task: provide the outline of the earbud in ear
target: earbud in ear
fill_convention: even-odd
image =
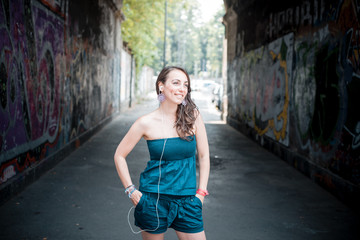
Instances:
[[[163,86],[160,86],[159,90],[162,91],[163,91]]]

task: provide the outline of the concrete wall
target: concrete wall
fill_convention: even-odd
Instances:
[[[124,108],[131,106],[131,102],[133,95],[134,97],[135,77],[135,63],[130,51],[125,48],[121,50],[121,80],[120,93],[120,97],[121,107]]]
[[[153,69],[147,66],[144,66],[141,71],[139,75],[139,83],[136,89],[137,89],[136,95],[144,97],[146,95],[150,92],[154,92],[154,98],[158,97],[157,96],[155,89],[156,77]]]
[[[120,26],[121,13],[120,9],[122,1],[106,0],[2,0],[0,4],[0,148],[0,178],[1,202],[33,181],[72,150],[77,147],[121,109],[121,52],[122,46]]]
[[[358,48],[360,41],[360,6],[357,0],[337,0],[281,1],[249,0],[245,1],[225,0],[226,12],[224,23],[226,27],[228,76],[227,88],[228,108],[228,123],[238,129],[281,157],[353,207],[360,209],[360,115],[359,111],[360,95],[360,61]]]

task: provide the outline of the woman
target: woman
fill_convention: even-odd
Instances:
[[[156,110],[137,119],[120,143],[116,150],[114,158],[117,171],[127,194],[135,207],[135,225],[141,229],[143,239],[155,240],[164,239],[164,234],[169,227],[175,229],[177,235],[180,240],[203,240],[207,238],[203,229],[202,208],[204,197],[208,195],[207,186],[210,168],[209,151],[206,129],[200,114],[190,95],[190,78],[184,68],[170,66],[164,68],[159,75],[155,85],[160,105]],[[150,159],[145,170],[141,173],[139,191],[132,183],[127,164],[125,159],[141,138],[147,140],[150,155]],[[196,170],[195,155],[197,151],[199,162],[199,182],[198,189],[196,189]]]

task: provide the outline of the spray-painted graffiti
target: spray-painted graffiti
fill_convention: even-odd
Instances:
[[[119,86],[120,76],[119,63],[120,53],[114,54],[113,27],[114,18],[112,10],[106,5],[106,1],[75,1],[59,0],[55,1],[41,0],[2,0],[0,4],[0,151],[0,184],[5,182],[10,178],[24,171],[33,164],[55,153],[83,133],[94,127],[101,121],[114,113],[119,105]],[[92,16],[83,17],[79,16],[79,10],[86,5],[84,13]]]
[[[235,110],[242,120],[246,122],[249,126],[253,127],[260,136],[265,135],[288,146],[288,134],[289,102],[289,89],[291,83],[292,73],[293,33],[271,43],[265,47],[254,50],[245,54],[237,66],[238,70],[238,90],[231,96],[237,96],[240,104]],[[230,86],[231,89],[236,86]]]
[[[325,21],[335,20],[336,16],[336,12],[338,1],[336,0],[331,1],[321,0],[309,0],[300,2],[302,3],[294,7],[286,8],[288,9],[278,12],[274,13],[270,13],[269,18],[269,23],[267,27],[267,36],[271,39],[277,36],[283,32],[285,32],[289,29],[297,29],[306,26],[315,26],[320,24]]]
[[[62,67],[64,44],[64,19],[61,12],[49,14],[44,5],[27,1],[13,0],[15,1],[2,1],[0,5],[0,31],[1,36],[0,44],[1,48],[0,67],[1,82],[0,133],[0,146],[1,152],[0,163],[8,159],[15,158],[1,167],[2,177],[0,182],[5,181],[17,172],[22,170],[36,160],[29,151],[40,152],[44,153],[44,144],[54,144],[58,138],[60,115],[60,83],[64,71]],[[25,151],[27,155],[14,158]]]
[[[69,33],[74,32],[74,36],[66,39],[66,45],[69,54],[67,57],[68,75],[66,81],[67,96],[65,97],[70,100],[65,103],[65,108],[64,115],[68,126],[69,132],[65,133],[65,139],[72,139],[98,123],[107,116],[111,115],[116,109],[113,108],[119,103],[113,96],[118,96],[118,93],[114,93],[113,80],[120,80],[119,77],[113,79],[114,70],[114,58],[119,57],[114,54],[113,37],[113,30],[110,26],[114,26],[111,9],[108,8],[105,1],[94,1],[90,3],[79,1],[69,1],[69,12],[71,23],[68,23]],[[89,19],[79,16],[78,12],[82,9],[85,3],[91,16]]]
[[[326,154],[329,158],[334,152],[334,147],[338,144],[334,139],[345,122],[337,117],[342,115],[340,106],[341,102],[339,87],[339,70],[336,65],[339,51],[338,44],[331,41],[330,34],[327,26],[317,32],[313,37],[314,41],[297,41],[295,45],[296,59],[296,66],[294,70],[294,83],[293,94],[294,116],[296,124],[294,127],[297,131],[298,141],[302,149],[311,149],[312,156],[322,155]]]
[[[314,53],[313,48],[315,47],[304,42],[300,43],[296,43],[295,47],[297,55],[296,62],[297,66],[294,70],[293,75],[293,97],[294,115],[297,124],[297,128],[299,132],[298,136],[302,139],[306,139],[306,135],[309,128],[314,111],[315,103],[315,97],[316,85],[314,77]]]
[[[358,106],[360,99],[360,18],[360,8],[359,1],[351,0],[314,0],[310,1],[297,1],[284,7],[284,11],[269,13],[269,17],[266,23],[268,41],[259,48],[238,55],[239,57],[230,62],[228,71],[229,117],[247,125],[253,128],[258,135],[265,135],[300,152],[307,157],[315,164],[330,171],[334,174],[355,184],[360,184],[360,112]],[[243,39],[249,29],[238,29],[238,34]],[[325,177],[315,173],[314,177],[322,182]],[[323,183],[329,186],[333,186],[330,180]],[[248,47],[240,45],[241,50]],[[247,43],[243,41],[239,44]]]
[[[359,93],[360,89],[360,64],[359,60],[360,34],[360,20],[358,17],[360,13],[360,6],[358,1],[345,0],[340,3],[337,13],[338,18],[337,21],[339,30],[344,34],[342,39],[340,39],[340,47],[338,67],[341,71],[339,78],[339,85],[341,102],[340,109],[346,109],[346,111],[341,111],[339,118],[344,123],[339,131],[340,139],[340,143],[331,159],[329,163],[331,170],[338,173],[345,178],[357,184],[360,184],[360,146],[359,142],[360,136],[360,114],[358,106],[360,99]]]
[[[313,34],[311,38],[298,38],[295,45],[296,59],[296,66],[294,70],[294,86],[293,90],[294,116],[295,121],[292,125],[296,131],[297,143],[301,149],[307,151],[310,157],[318,160],[321,164],[342,177],[356,184],[360,183],[360,134],[360,115],[358,109],[360,84],[359,71],[359,30],[358,9],[356,1],[341,1],[336,12],[336,24],[332,24],[332,32],[337,31],[343,34],[341,38],[336,38],[329,30],[327,25]]]

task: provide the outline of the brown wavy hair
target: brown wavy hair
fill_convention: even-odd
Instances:
[[[165,66],[162,70],[158,76],[156,83],[156,90],[157,94],[160,94],[159,85],[160,81],[165,84],[168,75],[171,71],[175,70],[179,70],[183,72],[186,76],[188,81],[188,89],[187,94],[185,97],[186,105],[179,104],[177,108],[176,115],[176,122],[173,124],[180,138],[187,140],[193,139],[188,137],[192,137],[194,134],[193,130],[195,121],[199,113],[199,111],[195,103],[192,101],[191,96],[190,78],[186,70],[180,67],[176,66]]]

